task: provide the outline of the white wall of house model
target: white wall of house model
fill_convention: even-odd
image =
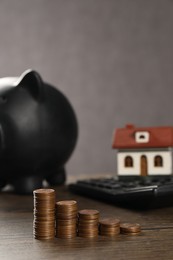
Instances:
[[[147,167],[148,175],[168,175],[172,174],[172,150],[164,151],[159,150],[159,151],[142,151],[136,152],[130,151],[124,152],[126,151],[118,151],[117,154],[117,171],[118,175],[138,175],[139,177],[141,170],[141,158],[143,155],[146,156],[147,162]],[[159,167],[154,166],[154,160],[155,156],[159,156],[158,155],[162,157],[163,163],[163,165]],[[131,167],[125,167],[125,159],[127,156],[131,156],[133,160],[133,166]]]

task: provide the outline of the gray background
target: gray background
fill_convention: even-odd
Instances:
[[[122,127],[127,123],[133,123],[138,126],[173,125],[173,106],[172,101],[173,87],[173,1],[168,0],[48,0],[0,0],[0,77],[9,76],[19,76],[26,68],[32,68],[38,70],[46,81],[55,85],[69,98],[76,112],[78,118],[80,134],[76,149],[67,166],[69,176],[79,178],[83,173],[93,177],[95,173],[115,172],[115,152],[111,149],[112,133],[115,127]]]

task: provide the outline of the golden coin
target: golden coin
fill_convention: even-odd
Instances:
[[[62,200],[64,201],[60,201],[56,202],[56,206],[62,207],[60,206],[64,207],[68,207],[70,206],[74,207],[75,206],[76,207],[77,206],[77,202],[74,200]]]
[[[86,229],[98,228],[98,226],[99,228],[98,223],[94,224],[84,224],[86,225],[82,224],[82,226],[79,222],[78,224],[78,228],[84,229],[88,228]]]
[[[75,214],[73,213],[77,214],[77,203],[76,201],[72,201],[68,200],[69,201],[60,201],[56,202],[56,212],[58,213],[71,214]]]
[[[56,219],[61,220],[66,220],[77,219],[77,214],[69,214],[71,215],[65,214],[56,214]]]
[[[96,218],[98,219],[83,219],[79,218],[78,221],[81,225],[85,225],[94,224],[98,224],[98,220],[100,219]]]
[[[44,236],[34,235],[34,238],[40,240],[51,240],[55,238],[55,236],[54,235],[48,236]]]
[[[141,231],[141,226],[139,224],[135,223],[123,223],[121,224],[120,225],[120,229],[121,233],[125,234],[128,233],[128,234],[133,233],[140,233]]]
[[[115,226],[119,226],[120,224],[120,220],[115,218],[106,218],[101,220],[100,219],[99,224],[102,226],[106,226],[107,227],[111,226],[111,227]]]
[[[80,219],[90,219],[88,220],[94,219],[98,219],[99,217],[99,211],[91,209],[83,209],[85,210],[80,210],[78,213]]]
[[[74,219],[66,219],[68,220],[62,219],[56,219],[57,224],[62,225],[70,225],[74,224],[74,226],[77,222],[77,218],[72,218]]]
[[[109,228],[99,227],[100,232],[116,232],[116,231],[120,232],[120,227]]]
[[[76,226],[59,226],[55,228],[59,231],[76,231],[76,229],[77,231]]]
[[[43,198],[47,200],[48,199],[51,197],[52,198],[54,198],[55,194],[55,190],[53,189],[36,189],[38,190],[34,190],[33,193],[34,198],[39,199],[39,200]]]
[[[34,196],[35,195],[38,195],[39,196],[43,194],[44,196],[46,192],[48,195],[56,193],[55,192],[55,190],[53,189],[37,189],[33,191]]]

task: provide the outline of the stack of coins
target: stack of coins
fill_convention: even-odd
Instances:
[[[132,235],[139,234],[141,231],[141,226],[139,224],[135,223],[134,224],[130,223],[123,223],[121,224],[120,225],[120,232],[123,234],[128,234]]]
[[[42,239],[40,240],[49,239],[53,239],[55,236],[55,191],[52,189],[40,189],[33,191],[34,201],[34,211],[33,230],[33,234],[36,239]]]
[[[72,238],[76,237],[77,233],[77,202],[73,200],[65,200],[67,201],[62,201],[56,202],[56,237],[61,238]]]
[[[99,215],[99,211],[95,210],[85,209],[84,210],[80,210],[78,213],[78,235],[81,237],[89,238],[93,238],[98,236],[98,229]]]
[[[107,236],[115,236],[120,233],[120,221],[119,219],[111,218],[106,218],[99,221],[99,229],[100,235]]]

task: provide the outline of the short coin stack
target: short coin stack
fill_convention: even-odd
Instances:
[[[72,238],[76,237],[77,233],[77,212],[78,208],[77,207],[77,202],[73,200],[64,200],[66,201],[62,201],[56,202],[56,237],[61,238]]]
[[[111,218],[106,218],[99,221],[99,229],[100,235],[107,236],[115,236],[119,234],[120,232],[120,221],[119,219]]]
[[[99,211],[95,210],[87,209],[83,209],[85,210],[80,210],[78,213],[78,235],[81,237],[89,238],[93,238],[98,236],[98,227],[99,215]]]
[[[120,232],[123,234],[128,234],[132,235],[139,234],[141,231],[141,226],[139,224],[135,223],[134,224],[130,223],[122,223],[120,226]]]
[[[52,189],[38,189],[34,191],[33,190],[34,202],[34,211],[33,230],[33,234],[36,239],[44,240],[45,239],[53,239],[55,236],[55,191]]]

